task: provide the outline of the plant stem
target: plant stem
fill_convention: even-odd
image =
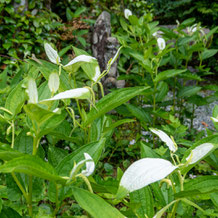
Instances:
[[[175,218],[176,213],[179,202],[178,200],[174,205],[172,210],[172,214],[170,216],[171,218]]]
[[[32,205],[32,176],[33,175],[29,176],[29,188],[28,192],[29,190],[28,197],[28,202],[29,214],[31,218],[33,216]]]
[[[56,202],[56,207],[53,213],[53,216],[54,218],[57,213],[59,209],[59,205],[58,196],[58,192],[59,190],[58,185],[59,184],[55,183],[56,191],[56,198],[55,202],[56,200],[55,204]]]
[[[11,148],[14,148],[14,144],[15,134],[15,130],[14,121],[13,119],[11,123],[12,131],[12,139]]]

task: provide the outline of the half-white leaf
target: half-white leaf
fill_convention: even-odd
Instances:
[[[95,82],[97,82],[99,77],[100,77],[101,73],[100,71],[100,67],[98,66],[96,66],[95,71],[95,76],[91,79]]]
[[[213,144],[209,143],[205,143],[203,144],[202,144],[196,147],[192,150],[190,154],[186,159],[187,160],[189,165],[192,164],[196,163],[197,162],[205,156],[214,148]]]
[[[120,51],[122,48],[122,46],[121,46],[116,53],[112,59],[108,62],[107,68],[108,70],[111,66],[117,59],[119,55]]]
[[[44,101],[48,101],[59,100],[72,98],[81,99],[89,99],[90,97],[90,90],[87,88],[78,88],[74,89],[68,90],[64,92],[62,92],[49,99],[42,100]]]
[[[29,103],[33,103],[34,104],[38,103],[38,93],[36,83],[34,79],[33,78],[29,78],[28,81],[28,87],[27,91],[29,98]]]
[[[150,184],[160,180],[164,178],[176,169],[177,167],[172,164],[172,163],[166,160],[158,158],[143,158],[133,163],[124,173],[124,174],[121,179],[119,189],[117,194],[118,198],[124,197],[123,195],[134,191],[142,188]]]
[[[166,143],[166,144],[172,152],[174,152],[178,149],[177,148],[171,138],[164,132],[160,130],[152,128],[149,129],[155,134],[158,135],[161,140]]]
[[[59,64],[60,62],[60,58],[56,50],[52,48],[50,44],[46,43],[45,42],[44,47],[45,51],[47,56],[51,62],[55,64]]]
[[[95,164],[92,158],[88,153],[84,153],[85,158],[87,162],[86,163],[86,168],[84,171],[83,169],[81,173],[87,177],[91,175],[94,171],[95,167]]]
[[[97,59],[93,57],[86,55],[80,55],[78,56],[72,60],[67,64],[64,67],[64,69],[68,71],[73,73],[74,72],[80,67],[83,62],[90,63],[96,63],[97,65]]]
[[[218,118],[212,117],[211,116],[211,120],[215,122],[216,123],[218,123]]]
[[[51,92],[54,93],[58,90],[59,86],[59,82],[60,84],[59,79],[59,75],[56,73],[51,73],[49,76],[48,85]]]

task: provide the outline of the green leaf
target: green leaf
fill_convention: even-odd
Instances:
[[[149,113],[144,111],[143,108],[130,104],[126,104],[125,106],[126,106],[130,113],[134,116],[139,120],[142,122],[151,124],[152,123],[152,119]]]
[[[25,90],[22,86],[23,85],[23,81],[22,81],[11,91],[6,100],[5,107],[7,109],[11,112],[12,112],[13,116],[14,116],[20,112],[23,105],[26,99]],[[5,117],[8,118],[12,118],[10,117],[12,116],[7,113],[5,113]]]
[[[208,59],[209,58],[213,56],[217,53],[218,49],[206,49],[202,52],[201,56],[202,54],[202,60]]]
[[[124,218],[124,214],[123,216],[117,209],[113,207],[100,197],[85,190],[78,188],[73,188],[73,194],[76,200],[82,208],[88,212],[92,217],[97,218],[101,217],[102,218]]]
[[[167,94],[169,90],[168,84],[166,82],[160,81],[162,82],[158,83],[157,88],[157,93],[155,94],[155,98],[156,102],[162,102]]]
[[[218,177],[216,176],[201,176],[194,179],[190,180],[184,184],[184,191],[182,191],[176,194],[175,195],[176,198],[187,197],[193,197],[197,195],[207,194],[210,193],[217,192],[218,190]]]
[[[198,93],[201,89],[201,87],[195,86],[187,86],[182,88],[181,88],[178,93],[178,97],[180,98],[189,97],[194,95]]]
[[[81,147],[72,153],[67,156],[60,162],[56,168],[57,171],[59,175],[65,176],[69,176],[70,172],[74,166],[75,161],[77,163],[82,160],[84,159],[84,153],[88,153],[93,159],[96,165],[101,155],[103,149],[105,145],[105,139],[102,139],[96,142],[90,143]]]
[[[13,159],[0,166],[0,172],[3,173],[10,173],[14,172],[27,174],[30,175],[49,180],[55,181],[61,183],[65,183],[65,181],[62,177],[58,176],[54,169],[50,164],[45,162],[40,158],[36,156],[28,155],[23,155],[23,156],[16,158]]]
[[[130,203],[136,203],[140,204],[140,205],[139,209],[136,210],[137,214],[141,217],[145,217],[145,213],[147,216],[148,217],[153,217],[154,213],[154,205],[152,191],[151,193],[150,187],[145,187],[141,189],[130,193]]]
[[[8,217],[13,218],[11,217],[16,218],[20,218],[23,216],[20,216],[18,212],[17,212],[13,209],[9,207],[3,207],[2,212],[1,210],[0,217],[3,218],[10,218]]]
[[[11,148],[8,146],[1,145],[0,148],[0,159],[5,161],[9,161],[15,158],[23,156],[24,154]]]
[[[159,81],[167,79],[173,77],[186,71],[186,69],[182,70],[172,69],[164,71],[163,71],[159,73],[158,74],[154,80],[155,82],[159,82]]]
[[[218,192],[217,192],[210,194],[211,200],[216,207],[218,207]]]
[[[141,152],[141,158],[160,158],[160,157],[153,149],[148,146],[143,142],[141,140],[140,144],[141,144],[140,148],[141,150],[140,154]]]
[[[133,87],[131,88],[123,88],[112,92],[105,96],[96,104],[96,108],[92,108],[90,112],[87,115],[87,119],[84,123],[83,125],[86,126],[92,122],[97,118],[101,116],[115,108],[126,102],[137,95],[139,95],[145,90],[149,88],[150,87]]]

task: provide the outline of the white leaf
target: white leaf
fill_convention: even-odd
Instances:
[[[129,17],[130,15],[131,17],[132,13],[129,9],[125,9],[124,11],[124,15],[127,20]]]
[[[123,177],[121,178],[120,187],[121,187],[125,188],[128,192],[132,192],[136,190],[140,189],[150,184],[160,180],[164,178],[176,169],[177,167],[175,166],[170,162],[166,160],[158,158],[143,158],[133,163],[124,173]]]
[[[38,103],[38,96],[37,87],[34,79],[33,78],[29,78],[28,81],[28,87],[27,91],[29,98],[29,103],[34,103],[34,104]]]
[[[86,99],[90,98],[90,90],[87,88],[78,88],[74,89],[68,90],[64,92],[62,92],[49,99],[42,100],[45,101],[49,101],[65,99],[74,98],[82,99]]]
[[[197,162],[205,156],[214,148],[213,144],[209,143],[206,143],[202,144],[196,147],[192,150],[190,154],[186,159],[188,162],[188,164],[193,164]]]
[[[174,143],[170,137],[164,132],[160,130],[152,128],[149,129],[155,134],[158,135],[161,140],[166,143],[166,144],[172,152],[175,152],[177,149],[175,145],[174,144]]]
[[[218,119],[214,117],[210,117],[212,118],[210,119],[216,123],[218,123]]]
[[[86,55],[80,55],[78,56],[72,60],[67,64],[64,67],[64,69],[75,72],[81,64],[84,62],[88,63],[95,62],[97,63],[97,59],[93,57]],[[76,63],[77,65],[75,65]],[[78,65],[79,63],[80,65]]]
[[[97,82],[98,79],[101,74],[99,66],[96,66],[95,71],[95,76],[91,79],[95,82]]]
[[[51,62],[55,64],[59,64],[60,62],[60,58],[56,50],[53,49],[50,44],[46,43],[45,42],[44,47],[45,51],[47,56]]]
[[[91,175],[94,171],[95,167],[95,164],[92,158],[88,153],[84,153],[85,159],[87,160],[86,164],[86,168],[84,171],[83,169],[81,173],[87,177]]]
[[[165,40],[162,38],[158,38],[157,40],[158,46],[160,50],[163,50],[166,46]]]
[[[59,75],[56,73],[51,73],[49,76],[48,85],[51,92],[54,93],[58,90],[59,86]]]

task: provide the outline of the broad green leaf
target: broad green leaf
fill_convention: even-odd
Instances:
[[[218,49],[205,49],[201,55],[202,56],[202,60],[208,59],[209,58],[213,56],[217,53]]]
[[[48,160],[51,165],[55,167],[68,155],[68,151],[57,147],[53,146],[50,145],[48,149]]]
[[[126,102],[137,95],[139,95],[145,90],[149,88],[150,87],[134,87],[132,88],[125,88],[114,91],[105,96],[96,104],[96,108],[92,108],[90,112],[87,115],[87,119],[84,123],[83,125],[86,126],[92,122],[97,118],[101,116],[115,108]]]
[[[77,163],[82,160],[84,159],[84,153],[88,153],[93,159],[96,165],[100,157],[105,144],[105,139],[101,139],[101,140],[83,146],[78,149],[64,158],[58,165],[56,168],[57,172],[62,176],[69,176],[71,170],[73,169],[75,161]]]
[[[141,155],[141,158],[160,158],[160,157],[152,148],[148,146],[142,141],[139,143],[141,144],[140,148],[141,152],[140,151]]]
[[[24,154],[11,148],[8,146],[1,145],[0,148],[0,159],[5,161],[9,161],[15,158],[23,156]]]
[[[218,208],[218,192],[214,192],[216,193],[212,193],[210,194],[211,200],[216,207]]]
[[[13,116],[14,116],[21,111],[21,109],[26,99],[25,90],[22,86],[23,86],[23,81],[21,81],[9,94],[6,100],[5,104],[5,108],[12,112]],[[5,113],[5,117],[8,118],[12,118],[10,117],[12,116],[7,113]]]
[[[186,71],[187,70],[182,70],[173,69],[169,70],[163,71],[159,73],[158,74],[154,80],[155,82],[159,82],[159,81],[167,79],[173,77]]]
[[[23,216],[19,216],[21,215],[13,209],[9,207],[5,206],[4,206],[1,211],[0,213],[0,217],[3,218],[10,218],[8,217],[13,218],[11,217],[16,218],[20,218]]]
[[[176,194],[176,198],[187,197],[193,197],[197,195],[207,194],[210,193],[217,192],[218,190],[218,177],[216,176],[200,176],[191,180],[190,180],[184,184],[184,191],[182,191]]]
[[[157,93],[155,94],[155,98],[156,102],[162,102],[166,96],[169,90],[168,84],[166,82],[160,81],[162,82],[158,83],[157,88]]]
[[[117,195],[117,198],[122,198],[127,194],[136,190],[138,190],[150,184],[160,180],[164,178],[175,170],[177,167],[172,164],[172,163],[166,160],[158,158],[143,158],[133,163],[124,173],[124,174],[121,179],[120,184]]]
[[[3,173],[10,173],[14,172],[27,174],[30,175],[49,180],[55,181],[59,183],[65,183],[65,180],[57,174],[55,170],[50,164],[45,162],[40,158],[36,156],[28,155],[23,155],[23,156],[16,158],[13,159],[0,166],[0,172]]]
[[[126,104],[125,106],[126,106],[130,113],[134,116],[140,121],[142,122],[151,124],[152,123],[152,119],[149,113],[145,112],[143,109],[143,108],[130,104]]]
[[[178,97],[180,98],[189,97],[194,95],[198,93],[201,89],[201,87],[195,86],[187,86],[182,88],[181,88],[178,93]]]
[[[140,205],[139,209],[136,210],[137,214],[141,217],[145,217],[146,214],[148,218],[149,217],[153,217],[154,213],[154,204],[152,192],[151,193],[150,187],[145,187],[141,189],[130,193],[130,202],[132,203],[136,203],[140,204]]]
[[[123,216],[115,207],[113,207],[100,197],[97,195],[91,193],[83,189],[78,188],[74,187],[73,190],[73,194],[76,200],[82,208],[88,212],[92,217],[97,218],[124,218],[124,214]]]

